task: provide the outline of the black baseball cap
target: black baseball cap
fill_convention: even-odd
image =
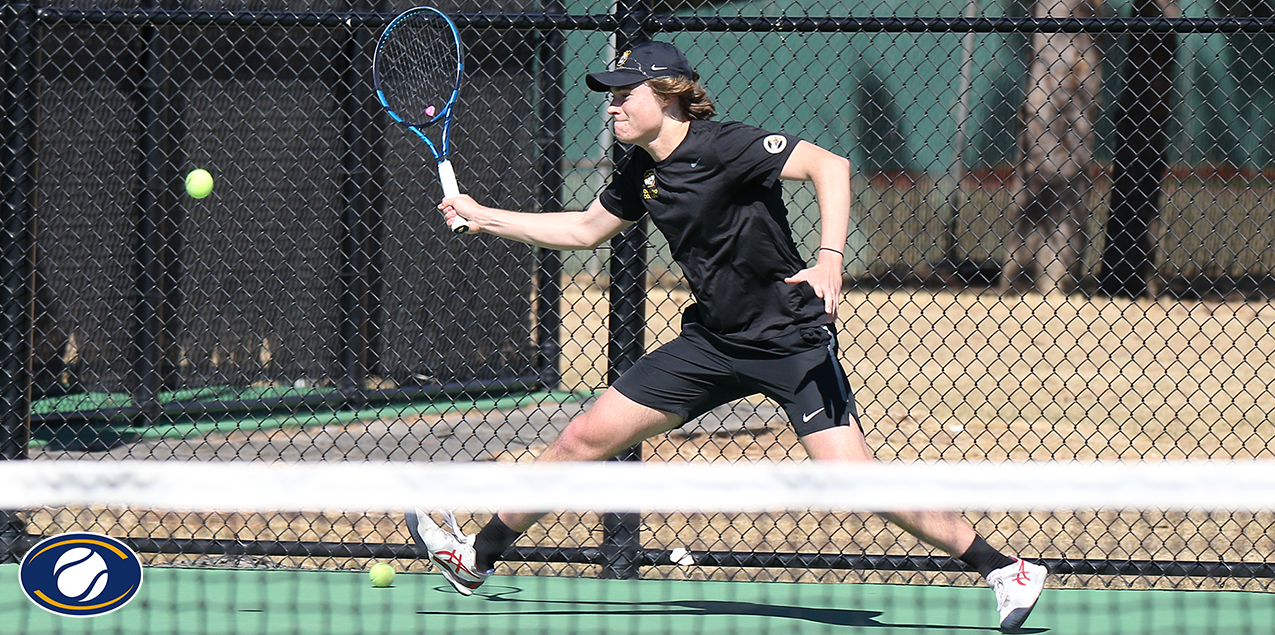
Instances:
[[[682,77],[697,81],[698,75],[692,68],[688,60],[676,46],[666,42],[651,41],[639,44],[621,53],[615,63],[614,70],[591,73],[586,76],[586,84],[594,91],[607,91],[617,87],[628,86],[659,77]]]

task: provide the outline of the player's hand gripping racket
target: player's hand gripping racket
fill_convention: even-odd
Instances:
[[[378,99],[393,119],[406,126],[425,142],[437,160],[444,197],[454,197],[460,193],[453,168],[449,160],[451,127],[453,110],[460,88],[463,71],[462,47],[457,27],[444,13],[432,7],[415,7],[397,16],[386,28],[380,37],[375,52],[373,66],[373,80]],[[441,121],[441,142],[437,145],[423,132],[423,128]],[[457,215],[449,225],[455,233],[466,233],[471,226]]]

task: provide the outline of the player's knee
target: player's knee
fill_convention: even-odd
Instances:
[[[573,419],[560,435],[554,444],[559,452],[570,460],[605,460],[624,448],[615,447],[618,441],[615,434],[610,434],[605,423],[590,413],[585,413]]]

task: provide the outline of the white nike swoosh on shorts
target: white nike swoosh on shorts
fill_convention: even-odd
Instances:
[[[820,413],[824,411],[824,407],[817,410],[804,415],[802,416],[803,423],[808,422],[814,417]]]

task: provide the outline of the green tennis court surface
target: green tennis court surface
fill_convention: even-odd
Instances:
[[[459,597],[438,574],[398,574],[393,588],[375,589],[362,572],[147,568],[143,589],[127,607],[106,616],[84,619],[56,617],[27,602],[18,585],[16,565],[0,566],[0,631],[22,633],[199,633],[222,634],[279,633],[327,634],[374,633],[634,633],[906,633],[920,635],[996,633],[992,593],[985,588],[859,584],[816,584],[646,580],[624,581],[558,577],[493,577],[474,597]],[[1204,591],[1047,589],[1023,633],[1226,634],[1275,633],[1275,595],[1249,592]]]

